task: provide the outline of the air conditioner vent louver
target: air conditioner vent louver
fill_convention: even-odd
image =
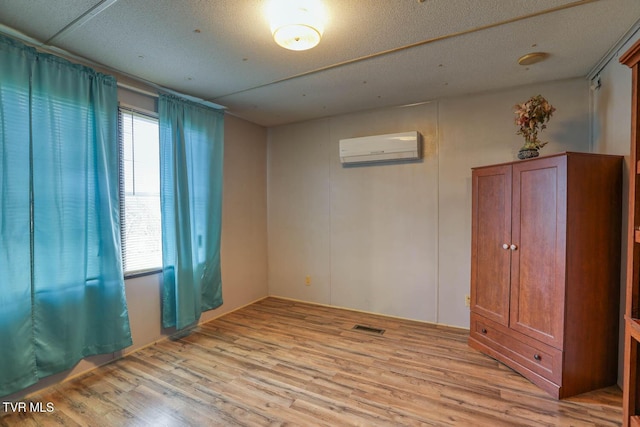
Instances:
[[[341,163],[347,164],[416,160],[420,158],[421,154],[420,134],[416,131],[399,133],[344,139],[339,141]]]

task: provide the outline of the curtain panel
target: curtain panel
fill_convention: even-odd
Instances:
[[[86,356],[117,351],[132,344],[125,296],[121,257],[119,216],[117,121],[117,89],[115,79],[52,55],[42,54],[9,38],[0,36],[0,189],[2,197],[0,203],[0,348],[0,397],[24,388],[44,377],[70,368]]]
[[[222,203],[224,124],[224,113],[214,109],[170,95],[160,95],[159,100],[161,206],[163,253],[163,283],[162,314],[164,327],[174,327],[179,330],[191,325],[198,321],[203,311],[217,308],[223,303],[220,258]]]

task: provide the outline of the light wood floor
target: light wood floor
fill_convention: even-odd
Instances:
[[[272,298],[268,298],[203,325],[188,336],[174,341],[168,340],[142,350],[67,383],[56,386],[29,398],[28,402],[52,403],[56,409],[50,413],[8,413],[0,418],[0,426],[62,425],[67,426],[196,426],[230,425],[375,426],[425,425],[434,426],[616,426],[621,424],[621,392],[616,386],[561,401],[555,401],[514,371],[467,347],[467,331]],[[356,324],[385,329],[383,336],[351,329]]]

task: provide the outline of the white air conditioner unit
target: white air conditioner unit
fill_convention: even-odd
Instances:
[[[344,139],[339,141],[340,157],[341,163],[346,164],[391,161],[399,161],[419,159],[421,154],[420,139],[420,134],[416,131],[391,134]]]

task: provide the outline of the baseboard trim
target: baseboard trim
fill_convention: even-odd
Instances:
[[[458,330],[469,331],[469,327],[463,327],[434,322],[404,317],[369,311],[347,307],[308,301],[292,298],[275,295],[270,295],[266,298],[272,298],[286,300],[294,302],[302,303],[348,311],[380,316],[389,318],[415,322],[440,327],[449,328]]]

